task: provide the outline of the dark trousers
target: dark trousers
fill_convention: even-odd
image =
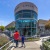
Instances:
[[[16,47],[18,47],[18,40],[14,40],[16,44]]]
[[[25,44],[23,40],[22,42],[22,48],[24,46],[25,48]]]

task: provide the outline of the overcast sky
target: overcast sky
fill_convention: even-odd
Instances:
[[[17,4],[21,3],[22,2],[31,2],[35,4],[38,8],[38,19],[40,19],[49,20],[50,18],[50,0],[0,0],[0,25],[4,25],[5,26],[9,24],[10,23],[15,20],[14,14],[14,10]]]

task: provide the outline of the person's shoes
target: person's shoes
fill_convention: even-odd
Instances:
[[[14,47],[17,48],[19,46]]]
[[[23,47],[22,45],[21,47]]]
[[[18,48],[20,48],[24,47],[22,46],[20,47]]]
[[[16,47],[15,46],[15,48],[16,48]]]
[[[25,45],[24,48],[26,47]]]
[[[22,45],[21,47],[23,47]]]

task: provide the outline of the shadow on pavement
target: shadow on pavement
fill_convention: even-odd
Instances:
[[[43,50],[44,50],[42,46],[40,44],[40,49]]]

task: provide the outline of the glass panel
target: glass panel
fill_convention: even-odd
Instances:
[[[14,15],[18,18],[20,17],[21,18],[33,18],[37,19],[37,16],[36,12],[35,12],[31,10],[24,10],[20,11]],[[31,15],[32,12],[32,17]],[[22,15],[22,13],[23,13],[23,14]]]
[[[32,35],[35,35],[36,33],[36,28],[32,28]]]
[[[32,19],[32,27],[34,27],[34,21]]]
[[[37,15],[38,14],[34,13],[34,18],[37,19]]]
[[[34,28],[36,28],[36,24],[34,24]]]
[[[31,18],[31,13],[23,13],[23,18]]]
[[[31,10],[23,10],[23,12],[31,12]]]
[[[16,29],[19,30],[21,36],[21,34],[25,34],[25,36],[27,35],[27,36],[31,36],[31,31],[32,31],[32,35],[35,35],[36,32],[36,23],[38,22],[36,21],[37,20],[37,15],[36,12],[33,11],[32,10],[23,10],[18,12],[18,13],[15,14],[15,21],[16,21]],[[17,20],[18,18],[22,18],[22,19]],[[32,19],[28,19],[28,18],[32,18]],[[25,18],[24,20],[23,18]],[[31,29],[32,28],[32,30]],[[27,19],[26,19],[27,18]]]
[[[22,22],[23,25],[21,26],[26,27],[31,27],[31,26],[30,22]]]
[[[20,11],[17,13],[22,13],[22,11]]]

